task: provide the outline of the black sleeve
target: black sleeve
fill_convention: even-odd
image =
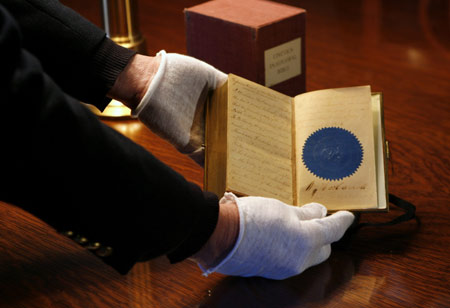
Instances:
[[[4,5],[17,21],[23,38],[23,47],[39,59],[46,73],[67,93],[81,101],[95,105],[102,111],[111,100],[104,96],[112,86],[118,75],[124,68],[135,52],[117,45],[106,37],[105,32],[69,8],[63,5],[56,0],[0,0],[0,4]]]
[[[213,232],[218,219],[218,199],[215,195],[202,192],[198,186],[188,182],[180,175],[159,161],[144,149],[102,123],[79,102],[67,96],[44,71],[37,58],[21,45],[20,28],[8,12],[0,4],[0,109],[3,115],[0,124],[0,199],[23,208],[45,221],[60,231],[72,231],[76,239],[122,273],[126,273],[135,262],[165,254],[174,262],[184,259],[199,250]],[[93,243],[100,243],[98,248]]]

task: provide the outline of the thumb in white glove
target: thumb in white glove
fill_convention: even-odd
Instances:
[[[198,164],[203,165],[204,155],[202,144],[204,143],[204,109],[208,93],[226,81],[227,75],[204,62],[188,56],[160,51],[157,55],[162,57],[159,68],[146,93],[137,108],[133,111],[132,115],[139,118],[144,124],[157,134],[171,143],[181,152],[190,155]]]
[[[231,251],[217,266],[207,269],[201,267],[205,275],[215,272],[230,275],[247,277],[252,276],[258,276],[273,279],[284,279],[299,274],[308,268],[324,261],[328,258],[331,252],[331,243],[340,239],[354,220],[354,215],[347,211],[340,211],[325,218],[327,211],[324,206],[317,203],[311,203],[298,208],[274,199],[258,197],[248,197],[238,198],[231,193],[226,193],[220,203],[235,202],[238,207],[240,219],[239,234],[234,247]]]

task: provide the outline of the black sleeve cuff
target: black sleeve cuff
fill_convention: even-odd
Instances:
[[[219,202],[218,198],[215,194],[207,192],[202,193],[199,187],[193,183],[189,183],[194,196],[199,194],[204,196],[204,200],[199,200],[198,213],[198,218],[194,223],[194,228],[189,236],[177,247],[166,256],[172,264],[182,261],[198,252],[206,243],[214,231],[217,224],[219,212]],[[106,263],[111,266],[121,274],[127,274],[135,263],[147,261],[153,257],[142,252],[142,247],[131,245],[119,246],[116,242],[115,247],[118,251],[126,251],[126,254],[116,253],[101,259]],[[130,258],[130,256],[136,256],[136,259]]]
[[[192,231],[191,236],[173,251],[166,255],[171,263],[179,262],[191,256],[199,251],[205,244],[214,231],[217,224],[219,212],[219,202],[218,198],[215,194],[208,192],[204,192],[205,206],[201,208],[201,211],[198,216],[198,220],[196,221],[194,230]],[[193,189],[199,189],[198,186],[192,185]]]
[[[92,70],[96,76],[96,80],[101,80],[104,87],[105,95],[113,86],[118,76],[125,68],[130,60],[137,52],[126,48],[125,48],[115,43],[107,37],[105,37],[97,49],[92,59]],[[96,100],[89,102],[97,107],[100,111],[104,110],[111,100],[112,99],[106,97],[101,100]]]

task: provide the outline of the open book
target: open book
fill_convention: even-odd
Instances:
[[[205,189],[214,192],[220,196],[227,190],[241,196],[249,195],[275,198],[292,205],[301,205],[311,202],[318,202],[324,205],[331,211],[342,210],[365,211],[388,210],[385,147],[381,93],[372,94],[369,86],[354,87],[322,90],[301,94],[293,98],[237,76],[230,74],[227,83],[215,90],[207,106],[206,131]]]

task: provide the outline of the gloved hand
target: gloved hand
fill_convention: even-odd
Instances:
[[[206,63],[188,56],[161,51],[157,55],[162,57],[158,71],[150,84],[146,93],[137,108],[133,111],[132,115],[139,118],[144,124],[157,134],[171,143],[181,152],[190,155],[198,164],[203,165],[204,159],[204,150],[202,146],[204,142],[204,109],[207,96],[209,91],[214,89],[225,82],[227,78],[225,74]]]
[[[325,218],[327,210],[324,206],[317,203],[310,203],[298,208],[274,199],[258,197],[248,197],[238,198],[231,193],[225,193],[220,203],[233,202],[237,204],[240,218],[239,234],[233,249],[218,265],[212,268],[206,269],[200,265],[205,275],[215,272],[230,275],[247,277],[252,276],[258,276],[273,279],[284,279],[298,274],[310,267],[326,260],[331,252],[331,243],[340,239],[354,220],[354,215],[347,211],[340,211]]]

